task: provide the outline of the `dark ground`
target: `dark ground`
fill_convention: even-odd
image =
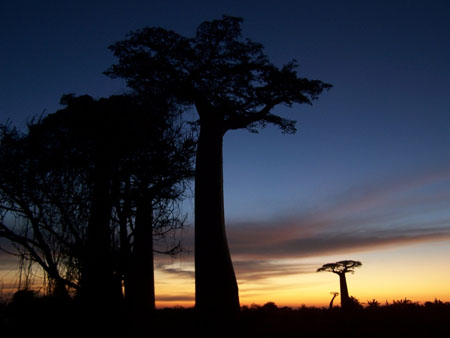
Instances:
[[[84,307],[71,300],[63,301],[51,298],[24,297],[9,303],[0,304],[0,331],[2,337],[31,337],[35,336],[50,337],[150,337],[166,338],[203,337],[358,337],[447,337],[450,332],[450,304],[437,301],[419,305],[405,300],[388,305],[369,307],[358,307],[350,311],[343,311],[339,308],[330,309],[304,307],[299,309],[281,308],[272,303],[261,306],[243,307],[241,313],[234,318],[224,318],[219,311],[212,311],[203,317],[190,308],[171,308],[156,310],[153,319],[145,319],[138,329],[132,330],[131,322],[124,309],[105,309],[99,310]]]

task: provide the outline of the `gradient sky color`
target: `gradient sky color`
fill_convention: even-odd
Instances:
[[[11,121],[21,128],[33,115],[57,111],[60,96],[67,93],[86,94],[99,97],[122,93],[125,89],[123,81],[110,79],[101,73],[116,60],[107,47],[133,30],[147,26],[161,26],[191,37],[199,23],[229,14],[244,17],[243,35],[263,44],[271,60],[279,65],[296,58],[302,76],[331,83],[335,86],[311,106],[279,107],[279,113],[298,120],[298,133],[286,136],[271,126],[257,134],[237,130],[226,134],[224,148],[225,211],[230,248],[237,274],[242,304],[273,302],[282,305],[327,305],[331,297],[330,292],[338,290],[337,275],[314,272],[323,264],[342,259],[361,260],[364,266],[348,278],[350,294],[364,302],[373,298],[382,302],[405,297],[417,301],[440,299],[450,302],[450,101],[450,2],[445,1],[156,1],[16,1],[0,3],[0,122]],[[172,260],[160,256],[156,262],[156,295],[159,306],[192,305],[194,292],[192,251]],[[9,259],[1,255],[0,271],[6,284],[14,274]],[[192,250],[193,225],[183,233],[186,247]],[[191,223],[193,218],[193,199],[184,203]]]

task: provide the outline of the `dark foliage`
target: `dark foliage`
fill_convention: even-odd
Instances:
[[[114,283],[112,290],[118,290],[117,294],[121,293],[121,280],[125,280],[125,288],[129,290],[136,288],[134,272],[139,271],[141,280],[148,265],[148,274],[153,278],[152,264],[153,250],[160,253],[175,254],[180,250],[180,242],[170,240],[167,235],[183,226],[184,218],[179,207],[193,173],[192,157],[196,143],[173,112],[174,108],[157,99],[151,100],[124,95],[96,100],[87,95],[82,96],[64,95],[61,101],[65,108],[29,123],[27,132],[22,134],[8,125],[0,125],[0,236],[12,242],[11,254],[19,254],[23,259],[36,263],[43,269],[48,281],[50,293],[67,293],[68,288],[79,293],[82,285],[87,285],[87,271],[93,270],[97,274],[91,278],[100,284],[92,297],[99,298],[98,290],[106,290],[107,281],[101,280],[101,276],[111,275]],[[104,299],[111,299],[111,292],[107,291]],[[6,222],[6,215],[16,222]],[[149,277],[146,287],[153,284]],[[106,274],[100,271],[107,268]],[[153,239],[157,246],[153,248]]]

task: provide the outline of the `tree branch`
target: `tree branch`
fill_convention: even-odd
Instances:
[[[274,107],[281,102],[276,101],[266,105],[259,111],[240,115],[239,114],[235,114],[231,117],[224,121],[224,132],[230,130],[245,129],[249,127],[250,125],[265,119]]]

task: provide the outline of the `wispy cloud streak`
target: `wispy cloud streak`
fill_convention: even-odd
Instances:
[[[275,230],[269,231],[264,231],[267,238],[263,246],[256,242],[252,242],[250,237],[246,241],[244,237],[240,235],[237,229],[233,232],[232,236],[239,236],[242,242],[247,242],[245,245],[238,245],[230,244],[231,250],[235,257],[262,259],[302,258],[322,255],[371,250],[375,250],[382,247],[404,245],[434,241],[450,240],[450,230],[448,226],[445,228],[412,229],[348,232],[337,232],[321,233],[306,237],[295,237],[273,238]]]
[[[258,223],[232,223],[228,228],[228,234],[231,251],[235,257],[250,258],[299,258],[309,256],[365,250],[385,246],[391,246],[450,239],[450,169],[420,174],[406,175],[400,179],[374,183],[361,187],[352,189],[334,199],[334,203],[328,203],[313,210],[304,211],[287,218],[278,218]]]
[[[159,294],[155,297],[157,302],[171,302],[190,301],[188,302],[194,301],[195,298],[193,294],[185,294],[171,295]]]
[[[370,250],[374,251],[389,247],[395,247],[437,241],[450,240],[450,168],[427,173],[406,175],[396,180],[387,180],[383,182],[373,182],[364,186],[351,189],[314,209],[300,211],[289,217],[277,217],[259,222],[229,222],[227,229],[229,244],[237,274],[241,281],[255,281],[277,276],[313,272],[313,267],[284,263],[283,260],[335,254],[358,252]],[[157,267],[167,272],[193,278],[193,267],[188,271],[164,264]],[[193,228],[184,235],[186,248],[193,253]]]

